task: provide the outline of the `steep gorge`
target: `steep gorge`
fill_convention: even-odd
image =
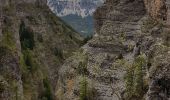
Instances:
[[[80,100],[144,100],[168,100],[170,97],[170,48],[169,21],[170,17],[169,12],[169,0],[106,0],[103,6],[99,7],[94,14],[95,22],[95,33],[94,37],[82,46],[83,39],[70,27],[52,13],[46,4],[47,0],[1,0],[0,3],[0,79],[0,100]]]

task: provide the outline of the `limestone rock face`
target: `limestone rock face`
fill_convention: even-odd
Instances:
[[[96,30],[100,30],[102,28],[99,26],[102,26],[102,22],[106,20],[107,19],[111,20],[112,21],[123,22],[132,21],[139,20],[141,16],[145,14],[145,10],[143,2],[143,0],[136,0],[132,1],[128,0],[107,0],[105,4],[104,5],[104,6],[98,8],[94,15],[95,21],[96,19]],[[136,9],[133,8],[135,7]]]
[[[99,7],[94,16],[96,21],[96,36],[85,45],[82,48],[88,57],[86,66],[87,70],[87,74],[85,75],[89,84],[89,88],[95,90],[95,95],[93,100],[116,100],[123,99],[124,97],[125,88],[126,84],[124,79],[126,74],[126,67],[125,63],[132,63],[135,55],[138,50],[134,52],[132,48],[135,47],[138,40],[136,36],[141,33],[140,26],[141,25],[140,21],[145,15],[145,10],[143,1],[137,0],[133,1],[125,0],[107,0],[103,7]],[[66,100],[69,98],[73,98],[77,99],[79,94],[74,94],[74,91],[79,91],[81,95],[81,91],[79,89],[81,85],[81,74],[79,77],[79,73],[75,73],[79,68],[81,61],[77,60],[77,58],[70,58],[63,66],[61,69],[61,78],[63,82],[59,81],[60,84],[68,84],[67,82],[71,80],[73,83],[70,91],[67,91],[67,87],[65,93],[63,93]],[[63,91],[63,88],[60,88],[57,93]],[[81,59],[87,59],[83,57],[85,56],[81,56]],[[73,76],[71,77],[62,77],[64,76]],[[64,87],[63,85],[58,87]],[[81,54],[79,54],[79,52],[77,56]],[[136,9],[133,8],[136,7]]]
[[[170,9],[170,1],[168,0],[144,0],[146,8],[147,11],[150,16],[154,19],[159,21],[162,20],[160,21],[164,21],[168,24],[166,25],[170,25],[170,13],[169,15]]]
[[[6,48],[1,46],[0,49],[1,49],[0,52],[1,50],[0,56],[1,60],[0,58],[0,70],[1,68],[0,73],[1,73],[0,76],[0,99],[3,100],[12,100],[13,98],[17,98],[22,100],[23,98],[23,86],[21,76],[21,72],[19,66],[19,62],[18,62],[19,60],[17,56],[10,53],[11,51]],[[17,92],[17,96],[16,94]]]
[[[67,25],[53,13],[48,7],[45,0],[0,0],[0,100],[51,100],[55,99],[54,93],[58,78],[58,70],[66,58],[70,56],[72,52],[78,49],[83,40],[81,36],[70,27]]]
[[[80,98],[85,98],[89,100],[169,100],[169,67],[170,62],[169,55],[170,48],[169,47],[169,32],[167,22],[168,24],[169,18],[168,1],[162,0],[106,0],[103,6],[99,7],[94,14],[95,22],[96,34],[87,44],[82,47],[82,49],[73,56],[66,60],[59,72],[59,76],[58,87],[56,91],[57,98],[62,94],[62,95],[59,99],[63,100],[67,100],[71,98],[70,100],[77,100]],[[84,90],[81,88],[84,86]],[[90,92],[91,96],[88,96]]]
[[[83,39],[72,29],[52,13],[46,4],[46,1],[34,0],[1,0],[0,3],[0,79],[0,99],[5,100],[85,100],[166,100],[170,99],[170,51],[169,18],[169,0],[106,0],[103,6],[98,8],[94,15],[95,21],[96,32],[95,36],[80,48]]]
[[[169,90],[170,86],[169,87],[170,78],[169,80],[170,76],[169,69],[170,64],[169,62],[170,60],[169,53],[170,55],[169,51],[170,51],[169,47],[164,46],[160,45],[155,45],[151,50],[153,56],[154,54],[154,58],[152,58],[151,63],[153,64],[150,68],[149,72],[150,78],[150,82],[149,87],[147,100],[152,100],[156,99],[161,100],[161,99],[166,100],[170,98],[170,93],[169,95],[170,88]]]

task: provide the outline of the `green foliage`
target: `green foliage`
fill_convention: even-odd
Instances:
[[[84,76],[88,74],[87,66],[88,62],[88,58],[87,54],[84,54],[82,53],[83,51],[81,53],[77,55],[79,58],[75,58],[80,60],[79,63],[77,70],[77,73],[83,75]],[[82,54],[84,55],[81,55]]]
[[[84,37],[92,35],[94,31],[93,28],[94,27],[92,23],[93,23],[93,17],[89,16],[88,16],[84,18],[80,17],[82,16],[72,15],[67,15],[69,16],[65,16],[61,18],[66,22],[67,22],[68,25],[70,25],[69,28],[71,26],[72,27]],[[89,22],[91,23],[86,23]],[[82,31],[83,29],[83,33]]]
[[[163,35],[164,45],[169,46],[170,46],[170,32],[164,32]]]
[[[1,81],[0,83],[0,93],[4,91],[5,90],[5,86]]]
[[[125,80],[126,82],[126,95],[125,95],[127,99],[127,100],[131,100],[133,98],[139,98],[143,96],[144,89],[143,76],[143,72],[142,68],[144,67],[146,62],[145,61],[144,57],[142,56],[138,56],[135,60],[133,64],[133,65],[128,67]]]
[[[86,76],[88,73],[87,66],[88,60],[88,56],[86,55],[82,57],[85,57],[81,60],[83,61],[80,61],[79,65],[77,70],[80,75],[81,75],[80,88],[80,100],[93,100],[95,97],[96,92],[94,88],[88,85],[90,84],[88,82]]]
[[[13,51],[15,51],[16,50],[15,39],[14,35],[16,34],[12,31],[13,26],[12,28],[13,22],[13,20],[9,17],[5,17],[4,22],[3,20],[4,24],[4,27],[2,29],[2,36],[3,34],[2,39],[0,43],[1,47],[2,45]]]
[[[46,16],[47,16],[49,22],[51,22],[51,28],[55,30],[56,30],[56,27],[53,27],[57,25],[57,27],[58,31],[56,33],[60,32],[64,36],[68,39],[69,38],[75,42],[80,45],[82,45],[82,39],[81,38],[75,30],[61,19],[61,18],[56,17],[55,14],[47,12]]]
[[[31,91],[32,87],[32,83],[31,83],[33,79],[32,76],[34,73],[33,74],[33,69],[31,68],[32,66],[33,65],[34,65],[32,60],[32,56],[31,58],[30,54],[31,51],[24,51],[22,55],[20,57],[20,67],[22,74],[21,80],[22,78],[23,84],[24,92],[30,89]],[[25,63],[29,60],[30,63],[28,64]],[[30,57],[26,57],[29,55]],[[27,66],[30,65],[31,65],[31,66]]]
[[[34,35],[34,34],[31,30],[31,29],[26,28],[26,27],[23,21],[22,20],[22,24],[21,22],[19,33],[20,33],[20,38],[22,50],[26,50],[28,48],[32,50],[33,50],[34,46],[35,46]]]
[[[97,91],[96,90],[93,86],[93,85],[88,82],[86,77],[84,75],[82,78],[81,76],[80,87],[80,100],[95,100],[97,95]]]
[[[21,57],[20,58],[20,65],[21,63],[23,73],[25,77],[29,75],[29,72],[33,73],[37,71],[38,67],[38,65],[34,57],[33,58],[33,54],[31,50],[33,50],[34,45],[35,47],[34,38],[34,34],[30,29],[26,28],[24,21],[22,21],[20,27],[19,33],[20,35],[20,39],[22,51],[23,56]]]
[[[119,34],[119,41],[120,39],[122,43],[123,42],[126,40],[126,33],[125,32],[121,32],[123,33]]]
[[[62,59],[64,58],[63,55],[63,51],[60,49],[56,47],[54,49],[54,55]]]
[[[130,52],[133,51],[134,47],[134,45],[130,44],[128,44],[128,49],[126,50]]]
[[[80,100],[87,100],[88,96],[87,95],[87,87],[88,83],[86,79],[86,75],[85,77],[87,70],[87,63],[88,59],[86,55],[85,58],[82,59],[82,61],[80,61],[78,68],[78,73],[82,75],[82,78],[80,84]]]
[[[48,79],[44,79],[43,82],[45,90],[44,92],[44,96],[41,98],[43,98],[46,100],[53,100],[53,97],[50,83]],[[45,98],[46,98],[47,99],[45,99]]]
[[[93,36],[88,36],[83,40],[83,44],[87,43],[87,42],[93,38]]]
[[[7,29],[3,34],[3,38],[2,42],[8,46],[11,47],[9,46],[13,47],[14,43],[12,35]]]
[[[93,87],[89,87],[89,85],[87,91],[88,91],[87,95],[88,93],[88,100],[96,100],[97,96],[97,90]]]
[[[147,18],[147,20],[143,21],[143,24],[142,31],[146,33],[147,31],[148,33],[150,29],[151,29],[159,23],[151,18]]]
[[[8,48],[4,46],[0,46],[0,58],[3,58],[3,56],[7,55],[9,51],[9,49]]]
[[[30,72],[27,67],[25,63],[24,55],[22,55],[20,56],[20,60],[19,64],[20,62],[20,66],[22,77],[21,77],[23,84],[24,91],[25,90],[30,89],[31,85]]]
[[[37,39],[41,44],[44,40],[43,39],[43,36],[40,34],[37,35]]]
[[[16,47],[13,35],[11,31],[7,28],[4,28],[2,31],[3,35],[2,42],[1,40],[1,45],[5,46],[12,50],[15,50],[16,48]]]
[[[38,66],[38,65],[35,60],[31,51],[29,50],[25,50],[24,52],[23,50],[24,59],[23,57],[24,63],[23,65],[26,65],[27,70],[31,72],[32,73],[33,73],[37,70]],[[23,63],[23,62],[22,61],[22,63]]]
[[[1,8],[1,9],[7,13],[8,14],[12,13],[14,10],[15,9],[13,3],[9,3],[9,4]],[[7,1],[10,2],[12,1]]]
[[[127,100],[130,100],[133,93],[134,80],[133,82],[134,71],[132,67],[133,66],[128,66],[128,67],[125,80],[126,84],[126,96]]]
[[[80,83],[80,100],[87,100],[88,98],[88,96],[87,93],[88,95],[87,91],[87,87],[88,83],[87,82],[86,77],[83,77]]]
[[[36,60],[36,59],[33,55],[32,51],[30,50],[24,50],[23,49],[22,54],[20,57],[20,66],[22,77],[21,77],[23,84],[23,90],[24,96],[26,96],[25,98],[29,97],[34,99],[38,97],[36,96],[42,93],[37,93],[37,85],[38,87],[41,86],[42,89],[42,87],[43,86],[39,85],[40,82],[42,82],[43,78],[40,67]]]
[[[134,83],[134,92],[137,97],[140,97],[143,92],[143,72],[142,68],[144,67],[146,62],[145,61],[144,57],[140,56],[136,58],[135,61],[134,65],[135,69],[134,77],[135,76],[134,81],[135,85]]]
[[[71,32],[73,32],[77,33],[78,32],[74,29],[63,20],[62,19],[58,19],[60,20],[60,22],[64,23],[62,25],[63,29],[65,29]]]
[[[14,96],[15,100],[21,100],[21,95],[18,94],[18,92],[19,88],[17,87],[19,87],[16,80],[11,80],[10,83],[11,89],[12,87],[13,92],[15,92],[15,98]]]
[[[31,23],[36,25],[37,24],[38,24],[37,20],[32,16],[26,16],[26,17]]]
[[[79,74],[84,75],[86,75],[88,71],[87,70],[87,63],[85,62],[80,62],[77,70]]]

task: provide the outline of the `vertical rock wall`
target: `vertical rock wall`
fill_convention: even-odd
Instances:
[[[55,87],[57,83],[56,82],[58,78],[58,70],[61,65],[64,61],[65,57],[69,57],[72,52],[78,49],[83,40],[81,36],[72,29],[61,20],[53,13],[51,11],[46,4],[47,0],[0,0],[0,100],[54,100],[54,93]]]
[[[170,64],[169,53],[170,49],[163,41],[170,39],[165,34],[165,29],[169,21],[169,14],[168,1],[164,0],[106,0],[103,6],[99,7],[94,14],[95,21],[96,35],[87,44],[82,47],[88,58],[86,65],[86,72],[89,74],[85,74],[88,84],[92,84],[96,94],[95,100],[148,100],[168,100],[170,92],[169,85],[169,72]],[[78,99],[81,92],[79,89],[80,81],[81,74],[77,73],[79,64],[82,61],[78,61],[80,55],[78,52],[78,58],[72,57],[66,61],[60,70],[60,79],[59,83],[61,88],[56,91],[58,95],[62,94],[64,99],[65,100],[69,98]],[[142,57],[145,60],[143,65],[141,60],[136,62],[136,59]]]

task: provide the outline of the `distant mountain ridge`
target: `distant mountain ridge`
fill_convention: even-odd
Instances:
[[[93,14],[93,13],[96,9],[96,8],[102,4],[103,4],[104,0],[49,0],[48,3],[48,4],[54,13],[56,13],[58,16],[63,17],[61,16],[66,16],[71,14],[75,14],[79,16],[86,17]]]
[[[92,16],[96,9],[103,4],[105,0],[48,0],[48,5],[53,12],[68,24],[71,26],[78,32],[83,36],[91,36],[94,32],[94,25],[93,16]]]

